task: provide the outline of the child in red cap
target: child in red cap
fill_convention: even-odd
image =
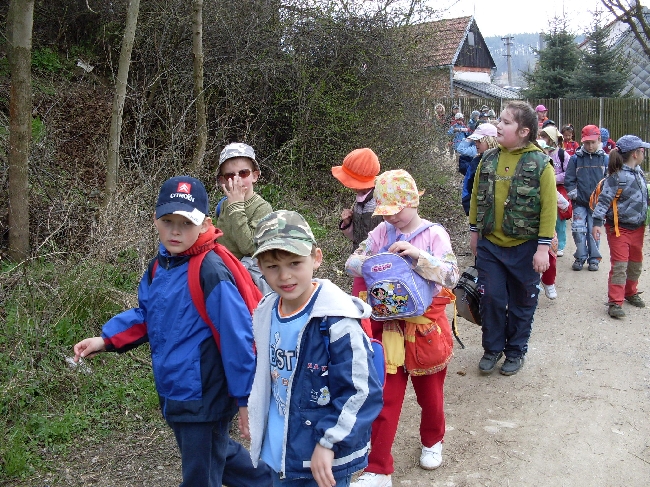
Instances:
[[[581,132],[581,146],[570,159],[566,169],[564,184],[567,193],[573,204],[573,209],[571,229],[576,249],[574,256],[575,260],[571,267],[575,271],[580,271],[587,262],[589,271],[598,271],[601,255],[599,251],[599,242],[592,237],[593,221],[593,212],[589,205],[590,197],[596,186],[605,175],[608,164],[608,157],[602,149],[600,128],[595,125],[586,125]]]

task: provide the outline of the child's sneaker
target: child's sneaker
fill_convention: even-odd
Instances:
[[[640,297],[638,293],[630,296],[626,296],[625,299],[627,301],[632,305],[636,307],[643,308],[645,307],[645,304],[641,297]]]
[[[610,303],[609,306],[608,313],[610,317],[616,318],[620,318],[625,317],[625,313],[621,306],[615,303]]]
[[[428,470],[433,470],[437,468],[441,465],[442,461],[442,442],[439,442],[429,448],[427,447],[423,447],[420,459],[420,464],[421,468]]]
[[[599,263],[597,262],[592,262],[588,264],[588,270],[591,271],[598,271],[599,267]]]
[[[578,271],[582,270],[584,263],[585,262],[579,259],[576,259],[572,265],[572,270],[577,271]]]
[[[564,254],[564,250],[562,249],[558,249],[556,254],[558,258],[559,257],[562,257]]]
[[[506,357],[506,358],[500,369],[500,372],[502,375],[509,376],[516,374],[520,370],[523,365],[525,360],[523,356],[514,358],[510,358]]]
[[[548,285],[541,283],[544,289],[545,294],[547,298],[553,300],[557,298],[557,292],[554,284]]]
[[[498,362],[503,356],[503,352],[495,353],[485,352],[479,363],[479,369],[481,373],[485,374],[489,374],[495,369]]]
[[[358,477],[357,481],[350,484],[350,487],[392,487],[391,475],[386,475],[367,472]]]

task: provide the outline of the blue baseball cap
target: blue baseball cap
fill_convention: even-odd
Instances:
[[[621,153],[624,153],[639,149],[640,148],[650,148],[650,143],[645,142],[637,136],[631,135],[625,135],[617,140],[616,146]]]
[[[208,211],[208,198],[206,190],[202,182],[197,179],[187,176],[179,176],[166,180],[161,187],[156,206],[155,215],[157,219],[168,214],[175,214],[182,215],[196,225],[202,224]]]

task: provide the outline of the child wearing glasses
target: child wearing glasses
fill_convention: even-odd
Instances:
[[[242,263],[248,270],[256,284],[263,294],[271,291],[263,278],[256,263],[251,257],[255,250],[253,236],[258,222],[272,211],[272,206],[254,191],[254,185],[260,177],[260,168],[256,160],[254,149],[249,145],[242,143],[230,143],[221,151],[217,173],[217,183],[225,195],[217,206],[216,213],[217,227],[223,231],[223,236],[219,238],[218,242],[228,248]]]

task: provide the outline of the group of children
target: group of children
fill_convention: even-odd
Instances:
[[[453,105],[454,117],[447,132],[452,138],[450,144],[450,155],[453,155],[454,152],[458,154],[458,171],[465,177],[470,167],[473,159],[477,154],[477,147],[474,143],[477,139],[471,137],[474,132],[484,124],[491,123],[496,126],[496,115],[494,111],[483,105],[480,110],[475,110],[471,112],[470,119],[466,125],[465,118],[457,105]],[[443,106],[439,104],[435,106]]]
[[[420,193],[413,178],[403,169],[380,173],[379,159],[370,148],[353,150],[331,173],[343,184],[357,193],[355,204],[342,212],[339,228],[352,242],[353,250],[344,267],[355,279],[351,297],[328,280],[313,278],[324,257],[305,218],[293,211],[274,211],[253,189],[261,173],[252,147],[235,142],[222,150],[216,179],[225,196],[216,208],[217,229],[209,215],[207,190],[199,180],[185,176],[172,178],[161,186],[153,217],[160,240],[159,252],[143,276],[138,289],[139,307],[121,313],[104,324],[101,336],[85,339],[74,345],[75,361],[106,351],[123,352],[148,341],[162,411],[177,440],[182,460],[182,486],[346,486],[356,471],[366,469],[353,485],[360,487],[391,487],[394,467],[391,453],[409,376],[420,406],[421,468],[436,469],[441,463],[445,425],[443,388],[453,343],[445,310],[460,274],[447,230],[419,216]],[[559,195],[555,178],[563,158],[552,156],[561,139],[556,129],[544,128],[541,141],[550,146],[552,165],[538,143],[537,113],[525,102],[510,102],[502,112],[499,124],[479,124],[471,136],[478,152],[469,165],[464,197],[468,205],[472,250],[478,262],[484,354],[478,364],[480,372],[490,374],[505,354],[501,374],[514,375],[523,365],[540,287],[540,276],[550,269],[549,249],[555,233]],[[650,145],[631,135],[618,140],[609,164],[610,176],[593,215],[591,237],[598,242],[604,221],[613,256],[610,277],[610,313],[625,300],[639,307],[642,303],[637,288],[648,195],[639,164]],[[384,251],[409,260],[411,273],[419,275],[431,288],[433,297],[422,315],[385,319],[373,315],[367,300],[366,264]],[[568,178],[576,172],[577,159],[598,152],[588,144],[591,132],[583,130],[583,145],[569,161],[564,185],[575,204],[581,204],[580,182]],[[387,373],[384,385],[374,366],[371,338],[383,341]],[[250,440],[250,453],[229,436],[230,423],[238,412],[240,433]],[[620,237],[611,233],[611,199],[618,198]],[[243,293],[242,285],[253,282],[270,293]],[[360,324],[369,318],[372,338]],[[199,283],[201,299],[197,304],[195,283]]]

